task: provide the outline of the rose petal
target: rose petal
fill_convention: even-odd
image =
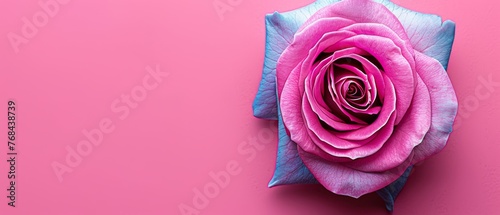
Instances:
[[[394,205],[395,200],[398,195],[406,183],[407,180],[413,168],[413,166],[409,166],[405,171],[402,176],[398,178],[398,179],[382,189],[377,191],[377,193],[384,201],[386,205],[387,210],[389,211],[393,211]]]
[[[446,70],[448,64],[455,33],[455,23],[449,20],[442,22],[441,17],[433,14],[426,14],[410,10],[395,4],[388,0],[375,0],[385,5],[400,21],[408,35],[414,49],[438,60]]]
[[[363,49],[372,55],[382,65],[384,72],[391,80],[396,90],[397,99],[396,104],[396,109],[397,113],[396,124],[399,123],[411,104],[411,99],[413,96],[415,86],[414,82],[415,74],[410,63],[403,56],[400,48],[390,39],[382,37],[370,35],[357,35],[336,43],[335,46],[340,49],[347,47],[357,47]]]
[[[286,132],[281,117],[281,112],[279,112],[278,129],[279,141],[277,153],[276,166],[273,176],[268,186],[270,187],[287,184],[306,184],[317,183],[317,181],[304,164],[298,155],[297,146],[289,137]]]
[[[327,67],[332,64],[334,59],[334,55],[326,58],[316,65],[312,72],[309,76],[317,76],[314,78],[306,77],[305,83],[306,93],[308,93],[310,103],[313,110],[318,116],[322,121],[332,128],[342,130],[349,130],[356,129],[362,127],[362,125],[356,124],[348,124],[344,122],[344,120],[340,119],[339,116],[334,115],[333,113],[338,111],[325,103],[325,100],[323,99],[323,95],[326,94],[323,84],[323,77],[327,72]],[[315,80],[314,82],[311,80]]]
[[[345,162],[358,159],[372,155],[377,152],[390,137],[394,127],[393,126],[395,118],[395,114],[392,114],[387,122],[387,126],[381,126],[380,130],[366,139],[360,140],[349,140],[343,139],[331,134],[334,131],[328,131],[322,128],[318,120],[311,116],[311,111],[306,101],[304,101],[303,107],[304,117],[306,120],[306,124],[308,127],[307,131],[312,141],[318,147],[325,153],[319,153],[317,150],[309,151],[311,154],[315,154],[322,157],[327,160]],[[326,153],[331,156],[323,156]],[[350,159],[348,161],[344,158]],[[298,143],[299,146],[303,145]]]
[[[363,172],[345,166],[341,163],[332,162],[322,159],[303,150],[302,148],[298,147],[298,152],[304,163],[319,182],[327,189],[336,194],[349,196],[357,198],[365,194],[370,193],[383,188],[399,178],[410,165],[411,163],[412,155],[404,162],[401,165],[387,171],[381,172]]]
[[[313,47],[318,44],[318,41],[328,33],[335,32],[343,27],[353,24],[354,22],[350,20],[342,18],[326,18],[307,26],[307,30],[296,34],[292,44],[284,50],[277,63],[277,73],[276,71],[278,99],[280,97],[286,81],[291,72],[295,69],[300,69],[302,65],[301,64],[306,58]],[[347,35],[347,32],[343,33]]]
[[[384,96],[385,100],[383,105],[376,120],[369,125],[363,127],[355,130],[340,132],[331,131],[332,135],[341,138],[351,140],[361,140],[366,139],[373,135],[378,131],[379,131],[382,126],[386,126],[389,119],[393,112],[397,110],[396,104],[397,104],[396,96],[397,92],[388,78],[384,73],[382,76],[384,78],[385,92],[379,92],[380,96]],[[393,124],[389,126],[394,126]]]
[[[351,20],[357,23],[378,23],[386,26],[398,35],[398,37],[405,41],[409,41],[408,35],[400,21],[387,7],[382,4],[373,1],[359,0],[352,0],[348,1],[342,1],[335,4],[331,4],[326,6],[315,13],[303,24],[297,32],[298,35],[305,31],[310,31],[306,29],[309,25],[327,17],[339,17]],[[408,50],[412,50],[411,44],[407,44]]]
[[[342,140],[353,141],[365,140],[370,138],[384,126],[394,127],[394,124],[388,123],[390,118],[394,114],[395,108],[395,92],[393,87],[391,83],[389,82],[387,77],[385,77],[387,80],[387,84],[386,91],[380,93],[384,94],[387,99],[381,110],[378,118],[371,124],[361,128],[355,130],[342,132],[332,131],[327,131],[319,126],[310,129],[318,135],[323,136],[321,139],[333,145],[337,145],[337,142],[344,142],[337,139],[341,138]],[[308,111],[303,109],[304,118],[311,124],[317,124],[313,121],[318,121]],[[381,146],[389,136],[393,129],[386,135],[381,136],[377,138],[378,142],[373,144]],[[362,145],[367,142],[362,142],[363,144],[355,144],[359,146]],[[319,134],[325,132],[324,136]],[[336,147],[339,148],[347,148],[345,147]]]
[[[288,132],[292,141],[300,145],[303,149],[316,154],[320,156],[327,157],[331,157],[315,145],[315,144],[309,136],[308,131],[301,113],[302,96],[303,96],[300,92],[299,85],[304,84],[304,80],[299,80],[301,71],[297,68],[295,68],[290,75],[284,84],[284,88],[282,94],[280,98],[280,109],[282,113],[283,121],[285,128],[290,132]],[[342,159],[338,159],[339,162],[344,160]]]
[[[355,160],[345,164],[345,165],[360,171],[379,172],[394,168],[404,162],[410,155],[415,147],[420,144],[429,130],[431,123],[431,107],[429,91],[423,81],[417,75],[418,79],[416,91],[412,101],[412,105],[399,125],[395,128],[393,133],[381,149],[376,153],[368,157]]]
[[[457,113],[458,105],[456,95],[450,80],[445,70],[438,61],[417,51],[415,58],[417,63],[417,71],[430,92],[430,99],[432,112],[430,129],[423,140],[422,143],[415,148],[415,157],[412,163],[416,163],[433,155],[442,150],[446,144],[449,136],[452,131],[453,123]]]
[[[266,20],[266,40],[264,66],[262,76],[257,94],[253,103],[253,108],[254,116],[265,119],[277,119],[276,85],[275,81],[276,77],[276,63],[284,49],[290,44],[294,34],[298,27],[295,23],[288,20],[281,14],[277,13],[266,15],[265,22]]]
[[[339,0],[321,0],[292,11],[282,13],[274,12],[276,13],[266,15],[265,19],[266,27],[266,40],[265,55],[263,71],[258,91],[253,103],[253,108],[254,116],[265,119],[277,119],[276,88],[276,63],[284,50],[292,41],[295,33],[310,16],[318,10],[323,7],[338,1]]]

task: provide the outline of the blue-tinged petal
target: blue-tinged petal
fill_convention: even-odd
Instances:
[[[405,171],[402,176],[392,183],[384,188],[377,191],[377,193],[384,201],[386,205],[387,210],[389,211],[393,211],[394,205],[395,200],[398,195],[404,186],[413,167],[414,166],[409,166]]]
[[[292,41],[295,33],[306,20],[314,13],[321,8],[339,0],[318,0],[318,1],[296,10],[282,13],[275,12],[275,13],[266,15],[266,37],[265,56],[262,77],[256,97],[253,103],[253,108],[254,116],[265,119],[272,119],[276,120],[278,116],[277,109],[277,103],[275,91],[276,87],[276,64],[282,52]]]
[[[279,139],[278,151],[277,156],[276,167],[274,175],[269,183],[269,187],[280,185],[291,184],[309,184],[318,183],[314,177],[304,164],[298,154],[297,147],[296,143],[293,142],[287,134],[281,117],[281,113],[279,113],[278,127]]]
[[[457,114],[458,108],[458,104],[456,94],[450,79],[446,72],[435,59],[421,53],[416,52],[415,58],[416,62],[416,70],[418,74],[429,89],[431,106],[431,126],[428,132],[422,141],[414,150],[415,154],[413,162],[416,163],[428,158],[433,155],[441,151],[446,145],[449,137],[453,129],[454,120]]]
[[[388,0],[376,0],[384,5],[395,14],[403,25],[407,33],[411,43],[414,49],[438,60],[446,70],[448,64],[455,33],[455,23],[449,20],[443,22],[440,16],[429,14],[425,14],[410,10],[395,4]]]

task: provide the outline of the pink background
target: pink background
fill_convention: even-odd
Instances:
[[[381,200],[375,195],[364,196],[357,200],[331,194],[317,185],[289,186],[268,189],[267,184],[273,172],[276,152],[276,137],[265,136],[273,132],[268,123],[252,117],[251,104],[257,88],[263,61],[265,32],[263,15],[276,11],[286,11],[308,4],[311,0],[236,1],[219,0],[233,9],[219,16],[213,6],[214,0],[188,1],[149,1],[73,0],[66,4],[59,4],[59,10],[38,27],[38,32],[15,52],[8,39],[9,31],[22,36],[23,16],[30,20],[42,10],[37,0],[10,0],[0,3],[0,108],[0,189],[0,214],[181,214],[178,207],[192,207],[202,214],[292,214],[387,214]],[[496,1],[398,0],[396,2],[415,10],[439,14],[446,19],[451,19],[457,23],[456,38],[449,66],[449,74],[456,89],[461,107],[459,121],[444,151],[416,168],[397,201],[394,214],[498,214],[500,198],[499,115],[496,111],[500,101],[499,86],[487,88],[480,80],[490,77],[495,81],[500,81],[498,65],[500,29],[499,5]],[[17,169],[16,208],[7,207],[7,127],[6,117],[7,101],[11,98],[17,102]],[[52,166],[55,161],[66,165],[67,147],[74,149],[87,138],[81,131],[96,129],[102,119],[111,121],[114,130],[104,135],[100,145],[94,147],[60,182]],[[110,108],[123,95],[143,89],[143,78],[150,78],[145,67],[158,65],[162,72],[169,73],[155,89],[147,91],[146,97],[129,110],[129,116]],[[192,203],[196,191],[215,185],[210,173],[225,170],[227,165],[237,164],[224,187],[209,191],[212,196],[198,208]],[[248,145],[252,139],[260,142],[259,147]],[[476,88],[481,88],[481,94],[474,93]]]

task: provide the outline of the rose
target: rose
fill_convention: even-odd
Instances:
[[[355,197],[376,191],[388,202],[388,210],[392,208],[393,200],[404,184],[412,165],[437,153],[445,146],[452,129],[457,110],[456,96],[446,70],[454,37],[454,22],[448,21],[442,22],[440,17],[411,11],[384,0],[373,1],[367,0],[321,0],[295,11],[266,15],[266,52],[262,79],[253,107],[255,117],[279,120],[280,135],[276,169],[270,185],[318,182],[333,193]]]

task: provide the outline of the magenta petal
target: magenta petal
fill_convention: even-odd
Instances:
[[[362,125],[356,124],[347,124],[341,119],[337,116],[332,113],[334,112],[329,105],[327,105],[323,99],[323,94],[327,92],[322,92],[322,90],[325,91],[324,86],[318,86],[323,84],[323,77],[327,71],[327,67],[330,65],[333,60],[333,56],[331,56],[318,63],[309,77],[308,77],[306,77],[305,83],[305,92],[309,99],[312,109],[322,121],[332,128],[337,129],[343,131],[356,129],[362,127]],[[315,75],[316,76],[314,79],[310,77]]]
[[[423,81],[417,75],[417,86],[414,98],[413,97],[412,105],[401,122],[394,130],[393,134],[379,151],[371,156],[353,161],[345,165],[361,171],[383,171],[394,168],[404,162],[410,155],[415,147],[420,144],[428,131],[431,123],[431,106],[429,93],[427,88]]]
[[[370,61],[358,54],[351,54],[346,56],[347,57],[354,59],[361,63],[365,72],[367,73],[368,77],[373,78],[374,85],[373,83],[372,86],[376,88],[375,92],[385,92],[385,82],[380,70]],[[384,99],[384,94],[382,93],[375,93],[374,96],[379,95],[379,98],[383,103]]]
[[[366,123],[361,119],[348,112],[344,107],[341,100],[341,90],[333,86],[334,84],[334,76],[335,71],[330,71],[327,78],[328,78],[328,85],[331,87],[328,87],[328,95],[325,96],[325,101],[328,105],[328,106],[332,108],[332,112],[338,115],[340,115],[347,119],[347,120],[355,123],[358,125],[365,125]],[[321,84],[323,84],[323,80],[321,80]],[[309,96],[309,94],[305,93]]]
[[[339,48],[350,47],[354,46],[365,50],[378,60],[382,66],[385,74],[390,78],[396,90],[397,99],[396,104],[397,117],[396,124],[398,124],[410,106],[415,88],[415,74],[413,68],[406,58],[403,57],[401,50],[393,41],[387,38],[383,37],[368,35],[357,35],[341,41],[336,44]]]
[[[308,54],[302,62],[300,68],[301,72],[299,73],[300,77],[300,80],[304,80],[306,77],[310,76],[312,67],[313,67],[314,63],[318,58],[318,57],[326,48],[334,45],[340,41],[355,35],[354,33],[347,31],[334,31],[336,32],[331,32],[324,34],[314,46],[310,49]],[[333,62],[338,58],[337,52],[333,56]],[[343,50],[338,51],[346,51],[355,52],[356,50],[347,49]],[[299,92],[303,93],[303,84],[299,85],[301,91]]]
[[[341,48],[350,47],[359,47],[364,49],[378,59],[395,85],[398,95],[398,112],[396,124],[398,124],[409,106],[412,96],[413,89],[416,82],[415,77],[414,68],[412,58],[406,58],[402,57],[406,51],[412,49],[407,35],[404,28],[395,15],[383,5],[372,1],[360,0],[353,0],[339,2],[335,4],[327,6],[316,13],[309,19],[305,22],[303,26],[307,26],[324,19],[324,17],[340,17],[352,20],[358,23],[379,23],[386,26],[400,38],[405,44],[404,48],[396,46],[399,41],[390,39],[382,32],[383,38],[390,41],[393,44],[382,44],[375,36],[365,37],[371,34],[367,30],[365,35],[357,35],[362,38],[370,38],[363,42],[366,47],[361,47],[359,43],[349,44]],[[399,53],[392,55],[388,49],[379,52],[378,58],[374,52],[387,46],[392,47],[397,47]],[[401,68],[403,61],[407,64],[409,68]],[[305,32],[307,27],[302,27],[297,32]],[[387,67],[396,67],[400,67],[392,69]],[[379,31],[377,28],[374,32]],[[388,55],[385,53],[389,51]],[[399,60],[402,58],[406,60]]]
[[[311,154],[298,147],[298,152],[304,163],[318,181],[327,189],[336,194],[349,196],[357,198],[365,194],[373,192],[383,188],[399,178],[410,165],[412,156],[408,157],[408,159],[400,165],[392,169],[381,172],[363,172],[345,166],[341,163],[337,163],[328,161]]]
[[[322,97],[325,92],[324,86],[317,86],[320,85],[318,82],[322,82],[321,77],[325,75],[328,70],[328,68],[332,62],[333,56],[329,56],[331,57],[326,58],[314,66],[315,67],[308,77],[306,77],[305,82],[305,90],[306,94],[312,94],[310,93],[312,90],[314,95],[310,96],[310,101],[312,105],[313,110],[318,116],[322,121],[333,127],[333,126],[337,125],[343,121],[337,116],[333,115],[331,109],[325,102]],[[316,76],[315,78],[311,78],[312,76]],[[351,129],[349,127],[345,129]]]
[[[401,49],[402,54],[408,61],[410,65],[414,68],[415,64],[414,59],[414,51],[411,45],[409,40],[406,40],[398,35],[391,29],[385,25],[374,23],[357,23],[346,27],[342,30],[347,30],[360,35],[370,35],[384,37],[389,39],[394,42],[395,45]]]
[[[326,6],[311,16],[302,26],[297,32],[304,32],[306,27],[326,17],[340,17],[354,21],[356,23],[379,23],[386,26],[397,34],[401,38],[406,41],[409,41],[408,36],[403,26],[397,17],[387,8],[383,5],[372,1],[362,0],[353,0],[349,1],[343,1]]]
[[[369,108],[371,103],[375,100],[372,93],[374,93],[370,82],[366,74],[359,69],[354,66],[346,64],[333,64],[339,68],[347,70],[352,72],[354,76],[351,75],[341,74],[339,76],[336,70],[334,74],[336,81],[335,83],[338,93],[339,91],[341,96],[340,101],[344,107],[356,113],[366,113]],[[359,97],[349,99],[347,94],[349,87],[351,87],[354,86],[354,91],[359,91]]]
[[[302,103],[302,115],[299,116],[303,118],[308,129],[304,130],[309,134],[308,139],[312,139],[311,142],[328,154],[334,157],[341,158],[357,159],[372,155],[377,152],[390,137],[394,128],[395,114],[394,110],[395,106],[395,94],[393,86],[387,80],[388,84],[385,92],[387,98],[387,102],[383,107],[381,111],[381,116],[374,123],[362,128],[353,131],[343,132],[330,131],[323,128],[318,119],[312,110],[306,96],[304,96]],[[311,153],[320,155],[317,150],[309,151],[312,148],[308,145],[304,149]],[[301,148],[303,143],[298,140],[294,140]]]
[[[304,119],[302,113],[302,100],[303,94],[300,93],[300,85],[304,84],[305,80],[301,80],[300,73],[301,71],[299,69],[295,68],[291,73],[286,81],[282,91],[282,94],[280,98],[280,109],[282,114],[283,122],[286,128],[290,134],[290,139],[299,145],[303,149],[307,151],[315,154],[322,157],[327,158],[332,156],[326,153],[319,148],[317,146],[311,138],[307,127],[305,124]],[[344,159],[336,159],[336,161],[344,161]]]
[[[419,52],[417,52],[415,57],[416,61],[417,71],[420,76],[429,89],[432,110],[431,125],[429,131],[420,145],[415,148],[415,156],[413,162],[414,164],[430,156],[435,154],[443,149],[452,130],[453,123],[457,113],[457,109],[458,105],[456,95],[451,82],[446,72],[443,67],[438,61]]]
[[[293,41],[283,52],[277,62],[277,82],[278,100],[281,95],[286,81],[292,70],[299,66],[309,53],[309,50],[313,48],[324,34],[337,31],[343,27],[353,24],[354,22],[350,20],[342,18],[326,18],[306,27],[306,30],[296,33]]]
[[[311,107],[312,106],[307,99],[307,95],[303,97],[302,108],[303,116],[305,120],[307,126],[310,131],[309,134],[313,135],[320,139],[316,140],[318,141],[314,141],[319,147],[325,150],[326,149],[320,146],[325,145],[329,145],[325,148],[333,148],[332,147],[339,149],[348,149],[357,147],[367,143],[370,140],[358,141],[350,141],[338,138],[330,133],[332,131],[327,131],[321,124],[319,119],[313,111]],[[339,150],[338,152],[328,153],[335,156],[340,157],[349,157],[341,153],[344,151]],[[320,144],[325,142],[327,144]]]
[[[306,125],[305,125],[301,110],[302,96],[299,89],[299,74],[300,70],[296,68],[297,69],[292,70],[290,75],[284,84],[282,91],[282,94],[279,98],[280,105],[280,109],[282,114],[283,122],[286,128],[290,134],[290,139],[299,145],[305,150],[310,152],[321,151],[314,143],[309,136]]]
[[[311,112],[308,105],[305,101],[303,105],[304,115],[308,129],[309,136],[315,144],[318,147],[331,157],[323,157],[324,153],[318,153],[318,151],[308,151],[312,154],[315,154],[322,157],[327,160],[337,161],[340,158],[347,158],[351,161],[372,155],[378,151],[389,138],[394,128],[392,125],[394,124],[395,114],[391,115],[387,124],[387,126],[382,126],[380,130],[375,134],[370,136],[366,139],[360,140],[348,140],[342,139],[334,135],[332,135],[333,131],[328,131],[322,128],[318,120],[311,116]]]
[[[443,21],[440,16],[433,14],[426,14],[410,10],[395,4],[389,0],[375,0],[385,5],[399,20],[404,27],[415,50],[420,52],[439,61],[446,70],[451,51],[455,33],[455,23],[449,20]]]
[[[319,90],[324,84],[324,76],[329,75],[328,82],[332,87],[334,82],[334,71],[330,71],[327,75],[325,69],[322,69],[321,74],[314,72],[317,68],[314,69],[312,74],[308,74],[308,78],[311,76],[316,75],[310,87],[306,87],[305,91],[311,102],[311,98],[322,98],[327,97],[324,99],[316,99],[319,105],[329,107],[326,109],[330,109],[331,113],[326,113],[329,114],[335,113],[339,117],[357,123],[344,126],[346,122],[338,123],[331,123],[328,121],[323,121],[333,128],[342,131],[353,129],[345,129],[346,127],[350,128],[355,127],[360,128],[360,125],[365,125],[365,122],[348,112],[343,108],[340,99],[340,92],[337,92],[336,88],[330,87],[324,92],[320,92]],[[311,49],[311,52],[304,61],[302,68],[302,73],[306,73],[308,71],[308,67],[303,66],[314,60],[314,56],[318,56],[319,52],[339,41],[339,38],[345,38],[353,35],[351,32],[342,31],[338,32],[333,32],[325,34],[315,47]],[[328,58],[333,62],[345,57],[346,55],[366,53],[363,50],[353,47],[338,50]],[[317,113],[316,106],[314,101],[312,101],[313,106],[312,107]],[[319,117],[323,119],[320,112]],[[328,94],[327,96],[323,96],[323,94]],[[364,75],[363,73],[358,75]],[[311,77],[310,81],[312,81]]]
[[[383,94],[386,99],[380,111],[379,115],[375,121],[369,125],[363,127],[356,130],[343,132],[331,132],[337,137],[345,139],[354,140],[361,140],[366,139],[378,132],[382,127],[387,126],[394,127],[394,124],[388,123],[391,116],[396,114],[396,93],[394,88],[390,81],[389,81],[387,76],[383,75],[386,83],[385,92],[379,92],[379,94]],[[378,144],[383,144],[382,142]]]

